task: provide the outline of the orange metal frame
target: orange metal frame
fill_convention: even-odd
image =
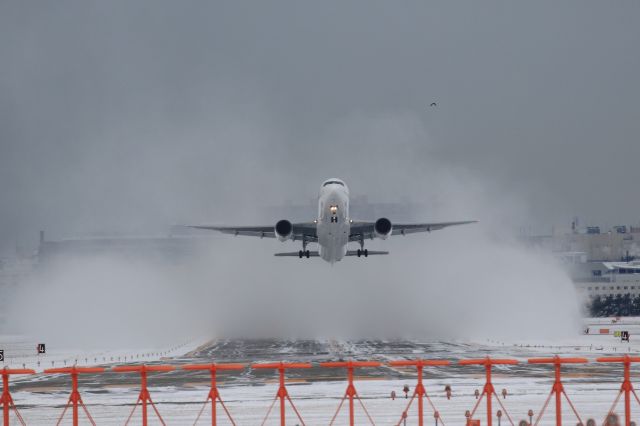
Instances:
[[[3,411],[3,426],[9,426],[9,418],[10,410],[13,410],[17,418],[22,425],[25,426],[26,424],[14,403],[9,390],[9,376],[17,374],[35,374],[35,371],[31,369],[11,369],[4,367],[0,372],[2,376],[3,389],[0,398],[0,405],[2,405]]]
[[[217,402],[219,402],[229,420],[233,426],[237,425],[236,424],[224,403],[217,388],[217,371],[242,370],[246,367],[242,364],[218,364],[213,363],[209,364],[202,364],[186,365],[182,366],[182,369],[187,370],[206,370],[210,372],[211,380],[210,390],[206,399],[193,425],[197,424],[208,402],[211,401],[211,408],[212,426],[216,426],[217,422],[217,415],[216,410]]]
[[[349,399],[349,412],[350,426],[354,426],[355,422],[354,399],[358,400],[371,425],[375,425],[363,402],[360,398],[355,388],[354,381],[354,377],[353,373],[355,368],[368,367],[381,367],[381,362],[356,361],[348,361],[344,362],[328,362],[320,363],[320,367],[331,368],[346,368],[348,373],[348,385],[345,393],[329,425],[333,425],[346,399]]]
[[[56,425],[60,425],[68,408],[72,406],[72,415],[73,425],[76,426],[79,424],[79,412],[78,408],[82,407],[89,421],[95,426],[95,423],[84,403],[78,390],[78,375],[88,373],[100,373],[104,372],[104,368],[89,368],[72,366],[74,367],[46,369],[44,372],[48,374],[70,374],[72,379],[72,390],[67,403],[62,412],[56,424]]]
[[[136,372],[140,374],[141,380],[141,389],[137,401],[125,423],[127,426],[139,404],[142,404],[142,422],[143,426],[147,426],[148,422],[147,404],[150,404],[161,423],[165,426],[165,423],[152,400],[147,387],[147,372],[166,372],[173,371],[175,367],[167,365],[153,365],[149,366],[145,365],[138,365],[134,366],[117,366],[112,369],[113,372]]]
[[[529,359],[527,363],[534,364],[553,364],[555,369],[555,380],[551,391],[543,407],[535,421],[534,426],[537,426],[543,415],[552,397],[555,393],[556,417],[556,426],[562,426],[562,394],[565,397],[573,412],[580,424],[584,424],[573,404],[566,393],[561,378],[561,366],[564,364],[575,364],[588,363],[587,358],[561,358],[557,355],[552,358],[537,358]]]
[[[427,400],[435,414],[438,412],[427,393],[423,383],[423,368],[426,366],[447,366],[451,364],[451,362],[446,360],[428,360],[416,359],[418,360],[394,361],[389,362],[389,365],[399,367],[405,367],[412,366],[416,367],[417,373],[417,384],[412,397],[408,403],[400,419],[396,425],[399,426],[408,415],[408,411],[416,396],[418,399],[418,422],[419,426],[424,426],[423,407],[423,397]],[[444,426],[445,424],[438,415],[443,425]]]
[[[511,425],[515,425],[514,424],[506,409],[500,400],[491,381],[492,371],[492,367],[495,365],[513,365],[518,364],[518,361],[513,359],[493,359],[489,357],[482,359],[477,359],[463,360],[459,361],[459,365],[483,365],[485,368],[486,382],[482,392],[468,419],[468,423],[473,417],[483,398],[486,398],[487,416],[487,425],[491,426],[493,417],[492,406],[492,398],[494,397],[501,407],[508,419]]]
[[[280,403],[280,422],[281,426],[285,426],[286,419],[285,404],[285,400],[288,401],[297,417],[303,426],[305,425],[304,421],[289,395],[285,385],[285,371],[288,369],[307,369],[313,366],[309,363],[286,363],[281,362],[277,363],[255,364],[250,367],[253,369],[276,369],[279,373],[279,387],[275,397],[266,414],[261,425],[265,424],[275,404],[279,399]]]
[[[519,361],[512,359],[494,359],[487,357],[482,359],[459,360],[459,365],[473,365],[484,366],[486,378],[481,397],[477,392],[478,399],[472,411],[467,414],[467,425],[479,425],[481,421],[473,418],[482,402],[486,398],[487,419],[485,424],[492,426],[494,413],[492,407],[493,397],[497,401],[510,423],[514,425],[513,421],[496,392],[492,382],[492,368],[496,365],[516,365]],[[556,426],[562,426],[562,398],[563,394],[579,423],[583,423],[572,402],[567,395],[562,382],[561,369],[564,364],[582,364],[590,362],[585,358],[563,358],[556,356],[550,358],[533,358],[528,360],[528,364],[553,364],[555,372],[555,379],[550,393],[534,422],[529,421],[535,426],[539,424],[555,394]],[[319,362],[321,368],[346,368],[348,384],[347,388],[330,422],[330,426],[334,424],[347,399],[349,407],[349,425],[355,425],[355,399],[360,404],[370,424],[375,424],[354,386],[354,372],[356,368],[367,367],[381,367],[383,363],[370,361]],[[429,403],[437,423],[439,415],[423,384],[423,370],[425,366],[448,366],[451,362],[444,360],[417,360],[392,361],[387,364],[394,367],[415,367],[417,371],[417,384],[410,401],[407,404],[397,425],[406,420],[412,404],[417,398],[419,426],[424,426],[424,398]],[[138,398],[124,425],[129,424],[138,406],[142,405],[142,426],[148,426],[148,405],[150,404],[162,425],[165,423],[151,398],[147,385],[147,373],[152,372],[168,372],[176,369],[172,365],[126,365],[113,367],[110,371],[127,373],[134,372],[140,374],[141,386]],[[285,384],[285,372],[289,369],[305,369],[312,368],[311,363],[280,363],[252,364],[253,369],[273,369],[279,372],[279,386],[275,397],[264,418],[262,425],[266,423],[276,402],[280,401],[280,425],[285,426],[285,412],[286,400],[290,404],[301,425],[305,424],[301,416],[290,397]],[[211,376],[211,387],[207,397],[196,419],[196,424],[211,399],[212,426],[217,424],[217,403],[219,402],[231,423],[235,426],[235,422],[222,399],[217,386],[217,372],[223,370],[241,370],[246,367],[241,364],[211,364],[184,365],[183,370],[208,370]],[[49,374],[71,374],[72,389],[68,401],[58,420],[57,425],[61,423],[68,409],[72,409],[74,426],[79,423],[79,406],[83,409],[91,424],[95,424],[78,391],[78,382],[79,374],[88,373],[103,373],[106,369],[98,367],[89,368],[73,366],[68,368],[54,368],[43,371]],[[625,426],[631,426],[631,394],[640,406],[640,399],[631,383],[630,370],[633,363],[640,363],[640,357],[625,356],[596,358],[597,363],[621,363],[624,368],[624,380],[608,414],[612,414],[624,393],[625,397]],[[12,374],[36,374],[32,369],[12,369],[5,367],[0,372],[3,387],[0,397],[3,415],[3,426],[9,426],[11,409],[19,421],[24,426],[25,422],[14,403],[9,390],[9,379]],[[534,415],[530,409],[530,419]]]
[[[632,363],[640,362],[640,357],[632,357],[628,355],[621,357],[605,357],[597,358],[596,361],[602,363],[622,363],[624,367],[624,378],[619,392],[608,414],[612,414],[616,407],[622,394],[625,394],[625,426],[630,426],[631,422],[631,395],[632,393],[636,400],[640,405],[640,401],[630,380],[630,368]]]

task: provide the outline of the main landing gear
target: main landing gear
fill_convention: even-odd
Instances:
[[[298,254],[300,259],[301,258],[305,257],[308,258],[310,257],[310,251],[308,250],[300,250]]]
[[[302,239],[302,251],[301,249],[298,253],[300,259],[302,259],[304,257],[309,258],[310,256],[310,251],[306,249],[308,242],[305,236],[303,236]]]
[[[359,242],[360,246],[360,250],[359,248],[356,253],[357,257],[362,257],[360,256],[368,257],[368,250],[366,249],[364,249],[364,236],[362,235],[360,235]]]

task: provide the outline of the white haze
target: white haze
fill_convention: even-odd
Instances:
[[[523,247],[514,237],[518,225],[527,221],[528,201],[517,194],[509,193],[502,184],[445,163],[433,154],[437,141],[432,141],[421,119],[409,112],[391,114],[353,114],[329,124],[311,140],[292,148],[278,144],[278,127],[266,117],[230,120],[223,133],[211,132],[209,140],[225,139],[229,144],[238,143],[231,156],[213,159],[214,164],[227,164],[214,181],[189,182],[211,188],[211,199],[186,202],[180,216],[180,203],[192,196],[183,186],[173,199],[164,200],[176,222],[206,221],[230,224],[269,224],[276,219],[264,216],[263,207],[292,200],[304,203],[316,194],[323,178],[343,177],[354,194],[367,194],[372,201],[410,199],[428,206],[415,220],[432,221],[478,219],[479,224],[367,243],[368,249],[390,249],[391,255],[364,259],[348,258],[332,266],[318,259],[274,258],[272,252],[299,250],[298,244],[217,234],[193,259],[169,264],[117,256],[69,258],[51,264],[18,289],[6,329],[76,345],[94,346],[169,341],[196,334],[217,337],[399,338],[471,338],[560,337],[576,333],[579,315],[574,288],[563,270],[549,256]],[[157,164],[140,162],[135,172],[143,180],[135,185],[142,203],[153,184],[186,178],[161,176]],[[186,169],[196,154],[189,154],[161,161],[174,164],[171,170]],[[197,211],[193,205],[207,205],[207,210]]]

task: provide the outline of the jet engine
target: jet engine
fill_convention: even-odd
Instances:
[[[377,237],[383,239],[385,239],[392,234],[392,224],[390,220],[386,218],[379,218],[375,223],[374,227],[374,231]]]
[[[277,237],[281,241],[285,241],[291,237],[293,230],[293,226],[291,222],[287,220],[281,220],[276,223],[274,230]]]

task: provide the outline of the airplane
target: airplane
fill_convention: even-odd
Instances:
[[[372,251],[364,248],[365,240],[372,240],[376,238],[385,239],[393,235],[404,235],[421,232],[429,232],[451,226],[469,224],[477,222],[473,220],[452,222],[400,224],[393,224],[388,218],[382,217],[373,222],[354,220],[349,216],[349,190],[343,179],[331,178],[322,183],[318,200],[318,217],[311,222],[293,223],[285,219],[280,220],[273,226],[225,226],[189,225],[190,228],[213,230],[228,234],[269,238],[277,238],[281,241],[301,241],[303,249],[296,252],[275,253],[275,256],[289,256],[302,258],[319,257],[332,264],[347,256],[367,257],[371,255],[388,255],[389,251]],[[361,247],[356,250],[347,250],[347,244],[356,241]],[[320,248],[316,251],[307,250],[308,243],[317,243]]]

